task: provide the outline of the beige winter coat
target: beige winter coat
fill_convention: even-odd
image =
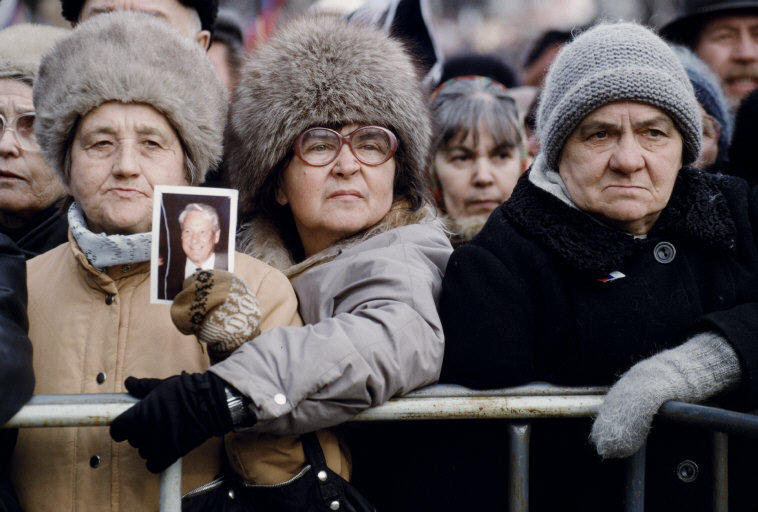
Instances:
[[[93,268],[69,235],[69,242],[29,261],[28,272],[30,337],[34,348],[35,394],[125,393],[123,382],[127,376],[165,378],[183,371],[202,372],[209,366],[207,353],[194,337],[181,335],[171,322],[168,306],[149,304],[149,262],[111,267],[104,274]],[[147,511],[158,509],[158,476],[148,472],[143,461],[128,443],[113,443],[105,427],[78,428],[21,429],[13,463],[14,479],[21,501],[27,512]],[[296,297],[286,277],[268,265],[237,252],[235,271],[257,295],[263,314],[261,325],[263,331],[276,326],[300,325]],[[186,492],[212,480],[220,468],[221,440],[216,437],[184,457],[182,487]],[[277,446],[254,445],[247,454],[244,446],[232,439],[228,443],[231,449],[230,458],[254,466],[261,457],[275,457]]]

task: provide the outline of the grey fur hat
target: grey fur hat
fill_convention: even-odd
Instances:
[[[42,57],[45,52],[51,49],[56,42],[67,35],[71,30],[46,25],[30,24],[19,24],[0,30],[0,78],[20,78],[33,83]]]
[[[561,50],[547,74],[537,114],[537,133],[548,168],[557,170],[560,154],[567,138],[584,118],[594,110],[608,103],[625,100],[642,102],[661,109],[673,120],[683,139],[683,164],[693,163],[699,155],[701,143],[701,114],[691,83],[682,65],[670,47],[649,29],[634,23],[600,24],[583,33]]]
[[[240,212],[243,218],[259,209],[261,193],[265,183],[281,171],[297,136],[307,128],[315,126],[334,127],[351,123],[380,125],[396,133],[399,144],[396,154],[395,197],[409,199],[415,207],[428,197],[427,161],[431,138],[430,117],[416,67],[400,43],[372,28],[348,24],[334,16],[313,15],[291,21],[276,33],[248,59],[241,71],[240,80],[232,106],[225,166],[226,180],[240,191]]]
[[[194,185],[202,182],[207,171],[219,162],[223,149],[222,142],[227,110],[226,91],[203,50],[193,41],[181,35],[176,29],[150,15],[137,12],[120,11],[96,16],[82,23],[66,38],[62,40],[43,58],[34,87],[34,101],[37,117],[35,127],[37,139],[47,160],[68,184],[66,158],[78,121],[89,112],[103,103],[111,101],[148,104],[164,115],[177,132],[189,159],[188,181]]]

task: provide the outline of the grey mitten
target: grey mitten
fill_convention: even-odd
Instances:
[[[671,400],[699,403],[740,380],[741,372],[738,357],[727,341],[721,336],[711,331],[695,335],[680,346],[657,354],[634,365],[623,375],[609,391],[600,407],[598,415],[593,424],[590,439],[602,458],[626,457],[635,453],[646,440],[654,416],[664,402]]]

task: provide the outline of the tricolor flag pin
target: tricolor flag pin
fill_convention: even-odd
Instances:
[[[618,279],[626,277],[622,272],[618,271],[613,271],[607,276],[608,277],[596,279],[600,282],[605,283]]]

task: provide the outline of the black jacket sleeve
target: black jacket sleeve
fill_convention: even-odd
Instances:
[[[0,234],[0,425],[10,419],[31,396],[34,386],[34,378],[32,366],[32,348],[28,335],[26,272],[26,266],[23,254],[7,236]]]
[[[739,357],[742,369],[741,389],[744,394],[739,399],[746,410],[758,407],[758,287],[756,283],[758,276],[749,282],[737,283],[738,294],[745,302],[729,309],[708,313],[697,326],[698,330],[715,330],[724,335]],[[747,210],[747,220],[744,213],[734,212],[737,223],[737,238],[738,250],[746,253],[748,258],[754,260],[758,259],[758,187],[754,187],[749,193],[746,202],[744,194],[732,201],[738,210]],[[753,260],[752,265],[758,268],[758,264]]]
[[[478,389],[490,389],[519,385],[535,380],[534,355],[535,338],[534,317],[534,305],[523,282],[516,278],[501,260],[485,248],[468,243],[455,250],[449,261],[443,281],[440,306],[440,311],[445,334],[445,353],[440,381],[459,384]]]

